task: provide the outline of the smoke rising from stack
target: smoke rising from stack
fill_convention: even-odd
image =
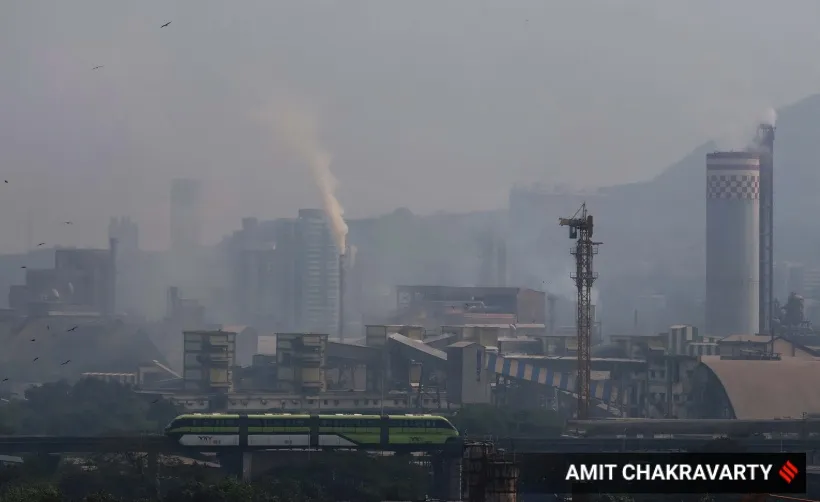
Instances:
[[[331,156],[322,145],[319,138],[317,118],[307,105],[295,105],[293,99],[277,100],[270,116],[276,134],[294,154],[299,156],[308,166],[312,177],[321,193],[323,208],[328,220],[333,237],[340,254],[345,254],[348,228],[343,216],[344,211],[335,194],[338,182],[330,170]]]
[[[770,107],[765,111],[761,121],[762,124],[766,125],[775,126],[777,119],[777,113],[775,109]]]
[[[757,147],[755,140],[759,126],[764,125],[776,126],[777,112],[773,107],[767,106],[761,112],[759,107],[757,112],[751,111],[741,117],[735,117],[729,124],[728,122],[715,140],[718,151],[746,151],[758,148]]]

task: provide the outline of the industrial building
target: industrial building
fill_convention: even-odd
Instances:
[[[139,370],[138,382],[144,391],[161,394],[191,411],[283,412],[386,413],[420,412],[448,414],[466,404],[492,403],[501,406],[554,408],[571,417],[577,402],[575,345],[569,336],[550,335],[543,326],[476,325],[444,326],[434,331],[411,325],[367,325],[361,338],[344,342],[331,340],[326,334],[300,333],[261,334],[245,326],[225,326],[220,330],[189,332],[184,334],[185,368],[181,379],[173,379],[157,365]],[[783,418],[820,413],[820,401],[814,399],[813,382],[820,377],[820,338],[807,345],[786,337],[757,335],[707,336],[693,326],[677,325],[654,335],[611,335],[609,344],[593,346],[590,362],[590,413],[592,417],[701,418]],[[782,392],[778,384],[789,380],[790,392]],[[274,338],[275,347],[269,347],[267,338]],[[131,378],[123,376],[98,376],[102,378]]]
[[[39,315],[49,311],[68,311],[110,315],[116,312],[116,277],[117,241],[112,239],[108,250],[86,249],[68,249],[62,248],[55,250],[55,266],[50,269],[26,269],[25,285],[11,286],[9,293],[9,307],[22,315]]]
[[[706,333],[713,336],[725,336],[741,333],[755,333],[759,330],[760,309],[760,154],[750,152],[715,152],[707,155],[706,166],[707,205],[706,218]]]
[[[417,286],[401,285],[396,287],[397,293],[396,309],[399,321],[406,323],[420,322],[428,327],[443,325],[468,324],[546,324],[546,296],[544,292],[522,288],[504,287],[473,287]]]

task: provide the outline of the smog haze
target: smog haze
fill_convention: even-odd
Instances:
[[[153,250],[168,246],[168,186],[173,177],[200,177],[206,186],[205,240],[213,243],[249,214],[265,218],[291,215],[300,207],[321,207],[321,196],[301,158],[282,145],[252,116],[281,91],[297,90],[317,111],[321,141],[332,157],[338,197],[348,217],[376,215],[403,205],[418,213],[491,209],[504,206],[510,184],[521,180],[589,187],[648,179],[704,141],[746,126],[768,107],[777,108],[815,92],[820,70],[811,51],[820,41],[814,22],[820,12],[817,2],[693,1],[671,5],[662,2],[416,1],[273,2],[251,0],[235,3],[210,0],[167,2],[38,1],[8,0],[0,9],[0,166],[9,182],[0,200],[1,252],[22,251],[27,239],[65,245],[104,245],[106,223],[110,215],[130,215],[140,224],[142,246]],[[59,223],[74,220],[70,232]]]

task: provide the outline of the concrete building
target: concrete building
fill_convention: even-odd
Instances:
[[[396,308],[399,315],[421,310],[427,313],[428,317],[436,311],[435,306],[444,306],[447,312],[461,312],[460,316],[464,318],[463,324],[500,324],[490,319],[496,315],[513,315],[512,323],[531,324],[546,324],[546,296],[544,292],[522,288],[504,287],[462,287],[440,286],[413,286],[399,285],[397,289],[397,299]]]
[[[339,302],[339,255],[322,210],[302,209],[298,218],[284,218],[261,222],[254,218],[243,218],[241,230],[236,231],[227,241],[226,250],[231,266],[231,285],[234,319],[236,323],[250,324],[276,332],[311,332],[335,335],[338,328]]]
[[[336,335],[339,318],[339,305],[340,253],[333,239],[324,212],[319,209],[300,209],[296,229],[298,248],[296,259],[297,281],[298,286],[297,325],[301,327],[300,331]]]
[[[233,381],[232,370],[236,365],[236,333],[219,331],[185,331],[184,336],[184,354],[183,375],[184,389],[206,393],[229,393],[233,388]]]
[[[116,241],[112,240],[110,250],[88,249],[56,249],[55,254],[55,266],[51,269],[26,269],[25,286],[13,286],[10,291],[9,304],[15,309],[24,314],[32,315],[48,311],[70,311],[100,314],[114,314],[116,307],[116,272],[117,250]]]
[[[318,394],[326,390],[325,372],[328,335],[322,334],[285,333],[276,335],[277,380],[282,391],[300,395]]]
[[[759,327],[760,286],[759,282],[760,266],[759,254],[760,224],[760,155],[756,153],[740,152],[718,152],[707,155],[706,179],[707,183],[706,242],[706,334],[714,336],[726,336],[739,333],[756,333]]]
[[[201,244],[203,202],[202,197],[202,186],[200,180],[188,179],[174,179],[171,184],[170,197],[170,236],[171,248],[173,252],[184,254],[189,253]]]
[[[491,389],[495,376],[487,370],[484,363],[486,355],[486,348],[480,344],[475,342],[464,341],[455,343],[447,347],[446,351],[448,360],[447,371],[447,387],[448,397],[454,402],[465,404],[485,404],[490,403],[492,398]]]
[[[134,254],[139,251],[139,226],[128,217],[119,217],[121,218],[111,217],[108,228],[108,235],[109,239],[115,239],[118,243],[118,251],[121,258]]]

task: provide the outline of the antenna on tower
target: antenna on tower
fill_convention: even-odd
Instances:
[[[571,278],[575,281],[577,292],[577,371],[576,384],[578,399],[577,419],[582,420],[588,418],[590,398],[590,383],[591,361],[590,351],[592,323],[591,294],[591,288],[598,275],[593,270],[593,257],[598,251],[597,247],[602,242],[595,242],[591,240],[593,233],[593,217],[587,213],[586,203],[583,203],[581,207],[572,218],[559,218],[559,225],[569,227],[569,238],[577,240],[570,252],[575,257],[576,271],[571,274]]]

